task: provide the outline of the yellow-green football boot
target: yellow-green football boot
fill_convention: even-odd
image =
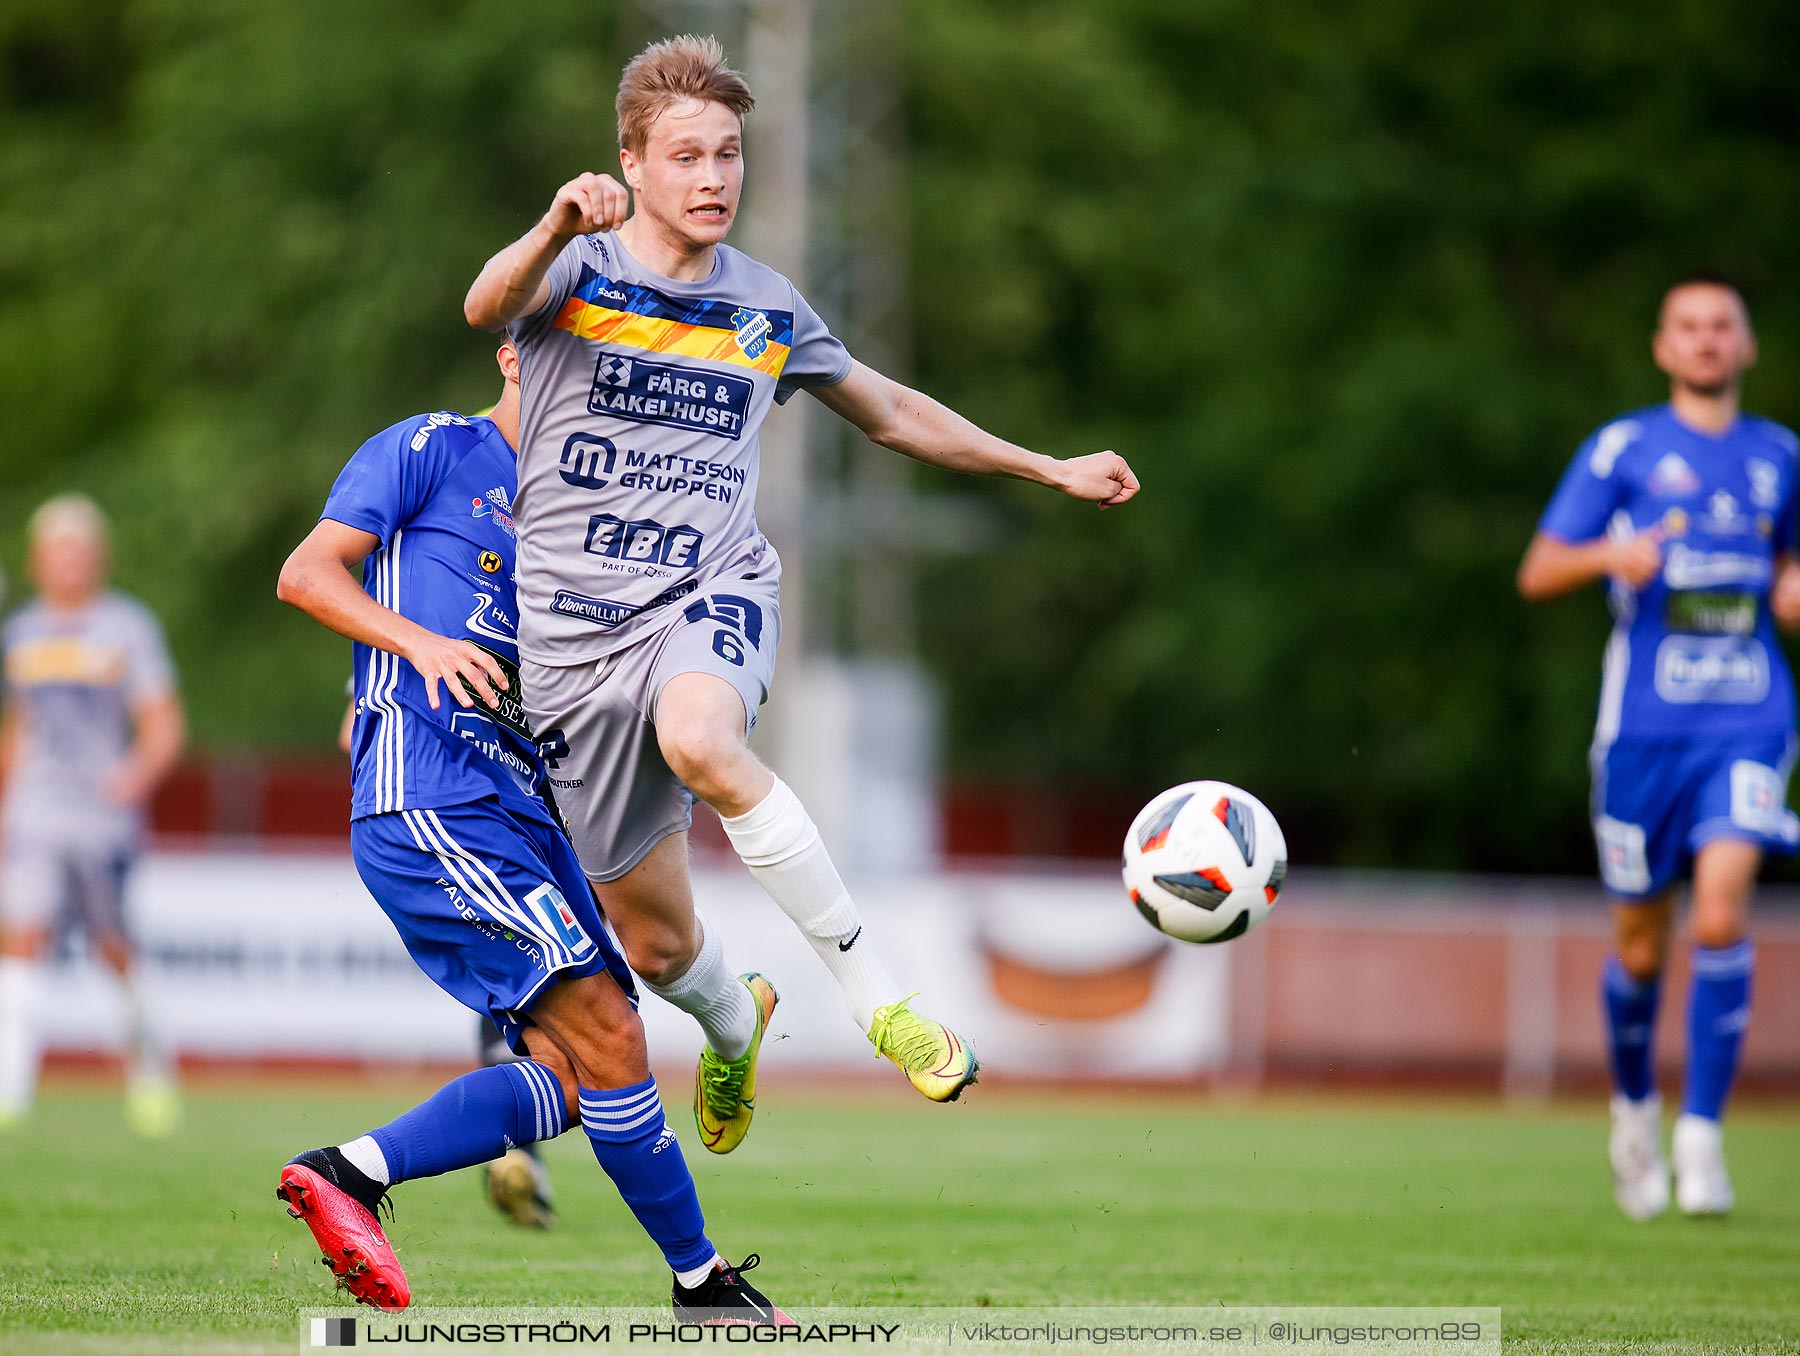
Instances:
[[[549,1191],[549,1174],[539,1158],[525,1148],[514,1147],[487,1165],[486,1180],[487,1195],[494,1207],[519,1227],[542,1230],[554,1227],[556,1218]]]
[[[957,1034],[939,1022],[912,1011],[909,1006],[913,993],[902,1000],[876,1009],[868,1036],[877,1051],[901,1069],[919,1092],[933,1101],[946,1102],[957,1100],[965,1089],[978,1081],[979,1062],[973,1050]]]
[[[163,1074],[138,1072],[129,1077],[124,1108],[127,1123],[136,1134],[147,1139],[168,1138],[178,1126],[181,1118],[181,1104],[177,1087],[172,1079]]]
[[[735,1060],[724,1060],[709,1047],[702,1050],[696,1074],[694,1111],[701,1142],[709,1151],[720,1154],[732,1152],[747,1135],[754,1112],[757,1059],[767,1026],[778,1001],[777,992],[763,975],[753,972],[738,977],[749,989],[756,1012],[756,1025],[746,1054]]]

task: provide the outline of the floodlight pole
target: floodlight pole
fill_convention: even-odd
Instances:
[[[745,251],[789,278],[806,294],[812,206],[808,118],[812,55],[812,0],[757,0],[749,6],[744,42],[745,73],[758,99],[747,159],[748,179],[742,228]],[[781,553],[783,572],[779,669],[793,676],[813,653],[809,624],[809,569],[813,552],[807,510],[809,425],[816,413],[811,400],[796,400],[762,426],[758,521]],[[764,735],[778,764],[791,765],[799,743],[808,739],[801,719],[784,720],[771,710]]]

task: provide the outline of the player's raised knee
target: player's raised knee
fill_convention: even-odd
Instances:
[[[679,719],[667,727],[658,725],[658,738],[665,759],[674,773],[694,794],[711,803],[734,794],[743,778],[748,751],[743,739],[731,727],[701,719]]]

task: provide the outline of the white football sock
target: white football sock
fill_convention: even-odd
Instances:
[[[37,1018],[42,983],[40,962],[12,956],[0,957],[0,1113],[14,1118],[27,1114],[34,1099],[41,1052]]]
[[[391,1183],[391,1172],[378,1142],[370,1135],[365,1135],[338,1147],[340,1151],[351,1164],[371,1179],[384,1186]]]
[[[716,1252],[710,1261],[699,1267],[676,1273],[677,1280],[685,1289],[691,1289],[704,1280],[723,1259]]]
[[[646,988],[676,1007],[696,1018],[706,1035],[709,1047],[720,1057],[729,1060],[740,1058],[748,1049],[755,1032],[756,1008],[749,990],[728,967],[716,931],[697,909],[694,916],[701,933],[701,948],[688,970],[668,984],[659,985],[644,981]]]
[[[902,998],[902,991],[886,970],[812,820],[791,788],[778,778],[768,795],[744,815],[721,820],[733,847],[765,891],[797,925],[837,981],[859,1029],[868,1032],[876,1008]]]

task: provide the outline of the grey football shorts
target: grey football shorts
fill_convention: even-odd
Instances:
[[[63,844],[12,833],[0,851],[0,923],[23,931],[51,928],[59,933],[77,923],[91,940],[112,936],[128,937],[124,914],[125,885],[136,853],[118,848]]]
[[[729,682],[743,698],[749,731],[769,691],[780,632],[777,590],[760,581],[734,580],[681,605],[681,616],[630,647],[596,662],[561,667],[521,661],[520,678],[524,705],[548,767],[552,788],[585,873],[601,885],[627,874],[664,838],[691,826],[693,797],[664,761],[655,732],[656,705],[667,683],[683,673],[708,673]]]

